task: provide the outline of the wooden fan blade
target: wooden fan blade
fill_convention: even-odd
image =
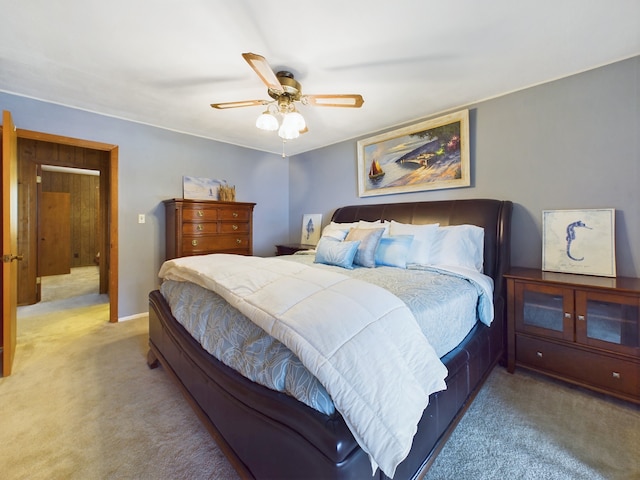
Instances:
[[[270,103],[269,101],[265,100],[247,100],[245,101],[228,102],[222,103],[217,103],[211,104],[211,107],[218,109],[225,109],[243,107],[263,105]]]
[[[243,53],[242,56],[249,64],[268,88],[275,91],[285,93],[277,77],[267,62],[265,58],[257,54],[251,53]]]
[[[306,100],[310,105],[317,106],[339,107],[352,108],[360,108],[364,102],[364,100],[362,96],[358,94],[338,94],[334,95],[328,94],[323,95],[305,95]]]

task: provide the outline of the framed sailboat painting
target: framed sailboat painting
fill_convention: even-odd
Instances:
[[[457,112],[377,135],[357,142],[358,154],[358,192],[361,197],[470,186],[469,133],[468,109]]]

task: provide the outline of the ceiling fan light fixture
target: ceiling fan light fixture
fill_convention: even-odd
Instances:
[[[278,131],[278,135],[282,138],[286,140],[291,140],[299,137],[301,128],[298,128],[299,123],[295,117],[291,117],[291,113],[284,116],[281,126]]]
[[[296,127],[298,131],[303,131],[306,127],[306,123],[304,118],[299,112],[295,111],[286,114],[285,119],[290,122]]]
[[[356,108],[361,107],[364,101],[360,94],[334,94],[302,95],[302,86],[295,78],[292,72],[284,70],[275,73],[263,56],[249,52],[241,54],[267,88],[267,93],[273,100],[249,100],[233,102],[214,103],[210,106],[217,109],[224,109],[262,105],[268,108],[257,118],[255,124],[258,129],[269,131],[278,131],[278,135],[285,141],[297,138],[300,134],[308,131],[305,119],[295,108],[295,101],[305,105],[333,107]]]
[[[276,117],[267,110],[266,110],[256,119],[256,127],[262,130],[269,131],[274,131],[278,130],[279,125]]]

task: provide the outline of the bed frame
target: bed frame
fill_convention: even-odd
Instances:
[[[299,478],[340,479],[387,478],[379,469],[372,478],[369,458],[356,443],[340,414],[324,415],[285,394],[271,390],[248,380],[207,353],[173,317],[159,290],[149,294],[149,353],[147,361],[151,369],[161,365],[174,380],[218,444],[242,478],[271,479]],[[332,220],[336,222],[387,220],[416,224],[437,223],[441,225],[472,224],[485,227],[484,271],[495,281],[495,318],[490,328],[479,322],[458,347],[442,358],[448,369],[447,389],[431,395],[429,404],[420,421],[410,454],[397,468],[394,479],[417,479],[423,477],[498,360],[504,362],[505,342],[505,286],[503,275],[510,267],[510,227],[512,202],[487,199],[467,199],[424,202],[346,206],[335,210]]]

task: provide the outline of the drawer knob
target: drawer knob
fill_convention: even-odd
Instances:
[[[197,246],[198,244],[198,240],[192,240],[191,243],[192,246]]]
[[[236,230],[238,230],[238,225],[234,225],[236,224],[232,225],[232,229],[235,231]]]
[[[612,376],[613,378],[618,380],[621,379],[621,374],[618,372],[613,371],[612,374]]]
[[[237,212],[233,212],[232,215],[235,219],[236,218],[238,217],[238,213]]]
[[[196,228],[198,231],[202,231],[204,228],[205,227],[201,224],[198,224]]]
[[[537,350],[536,355],[538,358],[542,358],[543,357],[543,353],[539,351],[538,352]]]
[[[568,312],[565,312],[564,314],[564,318],[570,319],[572,318],[572,314]]]
[[[239,246],[242,242],[242,240],[240,239],[236,239],[236,242]]]
[[[585,321],[585,316],[583,315],[578,315],[577,318],[580,321]]]

